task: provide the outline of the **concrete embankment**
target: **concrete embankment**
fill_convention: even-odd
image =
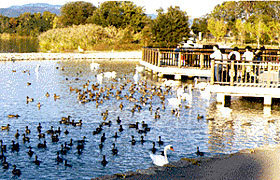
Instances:
[[[120,59],[140,60],[142,57],[142,52],[140,51],[123,51],[119,52],[115,51],[109,51],[107,52],[96,52],[76,53],[0,53],[0,61],[8,61],[29,60],[61,60],[82,59],[109,59],[113,60],[116,59],[122,60]]]
[[[163,167],[156,167],[156,166],[146,169],[142,170],[140,169],[135,172],[130,172],[111,175],[96,178],[93,180],[116,180],[120,179],[143,180],[143,179],[148,180],[186,180],[190,179],[203,180],[207,179],[212,180],[222,179],[251,180],[262,180],[266,179],[275,180],[280,180],[280,173],[279,175],[280,168],[279,164],[280,160],[280,145],[269,145],[253,149],[248,149],[242,150],[236,153],[232,154],[219,155],[214,157],[202,157],[194,159],[183,158],[177,162],[171,163]]]

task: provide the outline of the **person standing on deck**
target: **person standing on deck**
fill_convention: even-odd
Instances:
[[[246,78],[243,78],[247,81],[245,82],[253,82],[254,80],[254,66],[250,65],[247,65],[246,68],[246,72],[245,74]],[[246,46],[245,48],[245,52],[242,56],[242,60],[243,59],[250,62],[251,64],[254,58],[254,53],[250,50],[253,49],[249,46]]]
[[[235,61],[233,60],[238,60],[239,62],[240,58],[240,54],[239,51],[238,53],[239,49],[238,47],[234,47],[233,49],[234,50],[230,52],[228,56],[228,59]],[[237,76],[241,78],[241,73],[240,71],[238,75],[237,72],[238,70],[237,65],[234,65],[234,80],[238,79],[237,78]]]
[[[247,61],[252,61],[254,57],[254,53],[250,50],[253,49],[249,46],[246,46],[245,48],[245,52],[242,56],[242,60],[243,59]]]
[[[223,59],[222,54],[220,50],[218,45],[214,45],[213,48],[214,52],[210,55],[210,58],[216,60],[221,60]],[[223,64],[215,64],[215,81],[219,81],[220,83],[221,79],[222,65]]]

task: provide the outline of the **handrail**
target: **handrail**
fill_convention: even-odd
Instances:
[[[238,86],[248,86],[259,87],[276,88],[280,88],[280,64],[276,62],[272,62],[248,61],[240,60],[242,61],[232,60],[211,60],[211,79],[210,83],[213,85],[215,84],[219,85]]]
[[[161,67],[169,67],[190,68],[211,69],[211,63],[210,56],[213,52],[213,50],[211,49],[195,48],[183,48],[179,49],[169,48],[143,48],[143,56],[142,60],[147,62],[153,65]],[[280,54],[278,49],[265,49],[267,50],[263,51],[263,55],[261,56],[262,62],[268,61],[273,62],[279,62],[280,58]],[[230,49],[224,49],[224,56],[226,57],[230,51],[233,51]],[[245,51],[242,49],[240,50],[241,54]]]

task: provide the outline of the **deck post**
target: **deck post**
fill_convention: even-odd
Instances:
[[[217,104],[221,104],[223,107],[225,104],[225,94],[221,93],[217,93],[217,99],[216,97],[217,101]]]
[[[264,96],[264,106],[271,106],[272,102],[272,97],[270,96]]]
[[[175,74],[174,79],[177,80],[181,80],[181,75],[179,74]]]
[[[233,86],[234,84],[235,68],[234,70],[234,61],[231,61],[230,75],[230,86]]]
[[[157,52],[158,52],[157,62],[157,66],[160,67],[161,65],[161,55],[160,50],[159,48]]]
[[[180,50],[179,54],[178,63],[178,67],[181,68],[182,64],[182,54]]]
[[[268,62],[268,68],[267,81],[267,86],[265,87],[269,88],[270,87],[271,79],[271,72],[272,66],[271,62]]]
[[[200,54],[200,69],[203,69],[204,67],[204,54]]]
[[[215,66],[215,60],[211,60],[211,75],[210,84],[213,85],[214,85],[214,80]]]

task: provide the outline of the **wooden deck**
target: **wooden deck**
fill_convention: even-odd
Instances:
[[[211,60],[210,55],[214,51],[211,49],[181,49],[179,52],[171,49],[164,49],[144,48],[143,50],[142,59],[140,63],[147,68],[160,75],[175,75],[175,79],[179,79],[183,76],[190,76],[205,77],[210,78],[210,91],[217,94],[217,102],[223,105],[225,104],[225,97],[228,96],[264,97],[264,105],[270,106],[272,102],[272,98],[280,98],[280,50],[276,49],[269,49],[264,51],[262,57],[262,61],[228,60],[225,58],[222,60]],[[227,57],[227,55],[232,49],[227,49],[223,51],[223,57]],[[244,50],[241,50],[241,56]]]

